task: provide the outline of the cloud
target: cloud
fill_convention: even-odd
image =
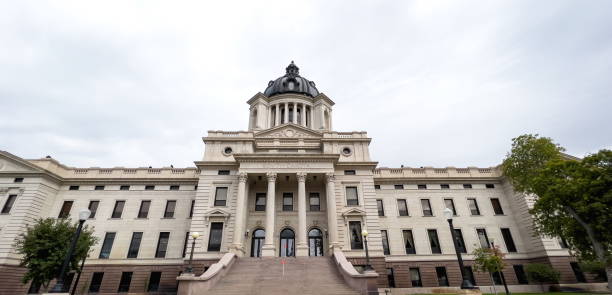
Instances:
[[[395,1],[227,2],[187,2],[133,1],[77,2],[67,1],[29,2],[25,1],[0,3],[0,102],[0,148],[29,159],[49,155],[71,166],[191,166],[205,151],[201,139],[208,130],[246,130],[248,107],[244,102],[281,74],[289,61],[295,60],[304,76],[315,81],[319,89],[335,100],[334,128],[341,131],[366,130],[373,139],[371,155],[382,166],[491,166],[500,163],[513,137],[525,133],[539,133],[554,138],[576,156],[612,146],[612,126],[608,118],[612,104],[609,78],[612,74],[612,3],[602,1],[525,1]]]

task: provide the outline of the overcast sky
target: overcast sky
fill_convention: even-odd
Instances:
[[[203,157],[204,145],[201,139],[210,130],[244,130],[248,128],[248,99],[266,88],[268,81],[283,75],[287,64],[294,59],[303,76],[316,82],[318,89],[334,100],[334,129],[340,131],[366,130],[372,139],[371,156],[383,166],[487,167],[499,164],[509,149],[512,138],[525,133],[537,133],[553,138],[578,157],[612,145],[612,1],[326,1],[194,1],[97,1],[3,1],[0,5],[0,148],[24,158],[39,158],[48,155],[67,165],[81,167],[191,166]]]

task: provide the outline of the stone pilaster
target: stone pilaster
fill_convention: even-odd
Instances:
[[[327,204],[328,222],[328,226],[329,244],[331,249],[339,246],[338,238],[337,225],[336,205],[335,186],[335,177],[333,173],[326,173],[326,188]]]
[[[238,256],[243,256],[245,253],[243,239],[245,224],[245,220],[244,215],[246,211],[246,186],[248,175],[247,173],[239,173],[238,177],[239,181],[238,188],[236,204],[235,227],[233,242],[230,250]]]

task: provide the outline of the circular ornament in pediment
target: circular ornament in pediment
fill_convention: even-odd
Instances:
[[[291,129],[289,129],[285,131],[285,136],[288,137],[294,137],[295,135],[295,131]]]

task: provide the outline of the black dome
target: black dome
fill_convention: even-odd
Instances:
[[[305,95],[312,97],[316,97],[319,93],[319,92],[315,86],[315,83],[304,78],[299,75],[299,69],[292,60],[290,65],[286,68],[286,74],[278,79],[269,82],[268,86],[264,92],[265,95],[269,97],[280,94],[287,93],[295,93]]]

